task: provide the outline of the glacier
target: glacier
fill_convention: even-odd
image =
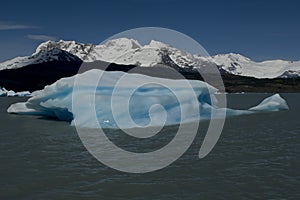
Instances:
[[[51,85],[47,86],[42,90],[33,92],[27,102],[23,102],[12,104],[7,110],[8,113],[22,114],[27,115],[38,115],[52,117],[69,122],[73,125],[81,127],[96,128],[125,128],[161,126],[168,125],[177,124],[208,119],[222,117],[224,112],[227,116],[233,116],[253,113],[285,110],[289,109],[286,101],[277,94],[265,99],[258,105],[247,110],[236,110],[227,108],[217,107],[218,101],[216,97],[217,89],[204,82],[196,80],[175,80],[159,78],[138,74],[130,74],[123,72],[108,72],[97,69],[93,69],[71,77],[61,79]]]

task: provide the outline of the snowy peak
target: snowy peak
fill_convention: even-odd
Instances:
[[[219,66],[224,70],[230,73],[232,73],[236,75],[238,75],[242,74],[242,70],[241,63],[246,63],[250,61],[250,59],[242,55],[233,53],[228,53],[230,54],[222,54],[211,57],[210,58],[209,60],[215,63]]]
[[[170,48],[171,46],[162,42],[153,40],[152,39],[148,45],[149,47],[158,48]]]
[[[240,54],[234,53],[230,53],[226,54],[221,54],[211,57],[217,62],[219,61],[220,63],[229,62],[247,62],[251,61],[251,59],[244,56]]]
[[[109,40],[102,44],[97,45],[80,43],[73,41],[65,41],[61,40],[57,42],[53,41],[48,41],[43,43],[36,48],[36,53],[42,50],[48,50],[56,48],[66,51],[78,57],[82,60],[86,62],[92,62],[96,60],[110,61],[115,58],[131,50],[138,49],[142,47],[136,40],[125,38],[119,38],[117,39]]]
[[[28,59],[32,59],[39,63],[41,62],[58,61],[68,62],[79,61],[79,58],[76,56],[58,48],[52,48],[54,49],[46,50],[42,50],[36,53],[29,57],[28,58]]]
[[[95,45],[91,44],[86,44],[80,43],[73,41],[67,41],[61,40],[57,42],[53,41],[48,41],[41,44],[37,47],[35,54],[39,53],[41,51],[47,51],[57,48],[55,49],[60,49],[64,51],[66,51],[78,57],[83,60],[88,59],[87,56],[93,49]]]
[[[152,40],[149,44],[143,46],[137,41],[133,39],[123,38],[119,38],[117,39],[109,40],[102,44],[95,46],[94,50],[89,55],[92,61],[96,60],[100,60],[104,61],[118,64],[131,65],[135,65],[144,67],[148,67],[165,64],[163,61],[166,54],[170,56],[175,54],[178,56],[182,55],[186,56],[187,53],[179,51],[179,50],[161,42]]]
[[[53,48],[48,50],[44,49],[39,51],[35,53],[30,56],[24,57],[18,57],[8,61],[1,63],[0,64],[0,70],[9,69],[15,69],[34,64],[39,64],[39,63],[55,61],[64,62],[68,62],[81,61],[78,57],[72,54],[57,48]]]
[[[61,40],[57,42],[53,41],[47,41],[42,43],[37,47],[36,52],[37,53],[40,51],[48,51],[55,48],[61,49],[69,52],[71,51],[78,50],[85,51],[86,49],[94,46],[93,44],[86,44],[80,43],[73,41],[67,41]]]
[[[128,50],[133,49],[137,49],[142,47],[137,40],[125,38],[116,38],[118,39],[114,39],[106,41],[103,46],[109,47],[113,47],[117,49],[119,48],[120,49],[126,49]],[[99,46],[101,46],[100,44]]]
[[[126,58],[130,56],[133,52],[137,51],[143,47],[139,44],[139,42],[133,39],[123,38],[117,38],[119,39],[115,39],[109,40],[107,41],[102,44],[96,45],[94,49],[90,53],[89,55],[90,59],[88,60],[84,60],[85,62],[96,61],[94,60],[99,60],[121,64],[133,64],[131,63],[126,63],[128,62]],[[123,56],[124,58],[121,57]]]
[[[238,54],[228,53],[230,54],[222,54],[214,56],[208,58],[211,62],[215,62],[218,66],[229,73],[236,75],[252,77],[259,78],[275,78],[279,77],[292,78],[296,77],[300,69],[300,61],[293,62],[289,61],[279,60],[271,60],[260,62],[253,61],[245,56]]]

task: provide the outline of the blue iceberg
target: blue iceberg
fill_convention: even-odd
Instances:
[[[39,91],[33,92],[31,97],[27,102],[17,103],[10,106],[7,111],[11,113],[31,115],[39,115],[52,117],[71,122],[71,124],[81,127],[98,128],[119,128],[150,127],[177,124],[214,118],[220,118],[225,116],[231,116],[261,112],[288,110],[287,102],[277,94],[267,98],[258,105],[248,110],[235,110],[227,108],[218,107],[218,102],[215,94],[218,90],[202,81],[190,80],[175,80],[152,77],[139,74],[130,74],[122,72],[108,72],[96,69],[95,69],[70,77],[61,79]]]

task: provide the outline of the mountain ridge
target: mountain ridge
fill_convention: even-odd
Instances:
[[[180,70],[192,70],[207,65],[217,65],[221,71],[234,75],[258,78],[259,79],[267,78],[271,79],[276,78],[300,78],[300,61],[270,60],[259,62],[254,61],[247,57],[236,53],[220,54],[213,56],[206,57],[192,54],[175,48],[170,45],[159,41],[151,40],[149,44],[141,45],[137,40],[126,38],[119,38],[117,39],[110,40],[98,45],[81,43],[74,41],[68,41],[60,40],[56,42],[54,41],[47,41],[40,44],[31,56],[19,57],[0,63],[0,70],[18,68],[23,67],[29,64],[37,64],[43,61],[47,61],[46,58],[39,58],[40,54],[44,53],[43,57],[46,57],[48,51],[53,51],[53,49],[61,50],[69,53],[80,59],[84,62],[103,61],[110,63],[115,63],[121,65],[134,65],[142,67],[151,67],[159,65],[169,65],[170,62]],[[59,59],[51,54],[47,60],[52,60]],[[65,59],[77,59],[71,56]]]

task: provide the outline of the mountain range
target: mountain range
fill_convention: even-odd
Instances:
[[[206,57],[200,55],[196,55],[180,50],[162,42],[152,40],[149,44],[141,45],[137,40],[126,38],[119,38],[117,39],[109,40],[102,44],[97,45],[91,44],[85,44],[73,41],[48,41],[40,44],[32,55],[23,57],[19,57],[0,63],[0,86],[11,87],[18,90],[20,86],[24,90],[32,90],[32,88],[22,87],[22,84],[28,84],[35,89],[42,89],[43,86],[52,82],[62,77],[70,76],[76,74],[79,68],[82,63],[102,63],[102,65],[112,65],[118,70],[129,69],[135,67],[139,67],[144,69],[148,68],[148,70],[154,67],[164,68],[166,66],[171,67],[183,73],[192,73],[199,69],[213,65],[217,66],[222,75],[230,79],[243,80],[258,80],[258,82],[265,82],[265,80],[293,79],[293,83],[300,78],[300,61],[271,60],[260,62],[252,61],[251,59],[239,54],[230,53]],[[41,79],[38,87],[37,88],[35,78]],[[25,80],[19,83],[17,77]],[[283,84],[291,82],[290,80],[284,80]],[[50,79],[44,82],[42,79]]]
[[[256,62],[242,55],[233,53],[216,55],[209,57],[202,57],[199,55],[193,55],[187,52],[179,50],[167,44],[157,41],[152,40],[149,44],[143,46],[137,41],[133,39],[123,38],[111,40],[99,45],[78,43],[74,41],[65,41],[61,40],[57,42],[53,41],[48,41],[41,44],[37,47],[36,52],[30,56],[24,57],[18,57],[0,64],[0,70],[24,67],[30,64],[36,64],[44,62],[56,60],[59,61],[73,61],[77,59],[75,56],[85,62],[92,62],[97,60],[124,65],[135,65],[143,67],[150,67],[160,65],[169,65],[164,58],[167,57],[179,67],[185,69],[190,69],[200,67],[206,63],[213,63],[228,73],[236,75],[258,78],[275,78],[279,77],[288,78],[300,77],[300,61],[271,60],[260,62]],[[63,53],[61,52],[68,52],[69,54]]]

